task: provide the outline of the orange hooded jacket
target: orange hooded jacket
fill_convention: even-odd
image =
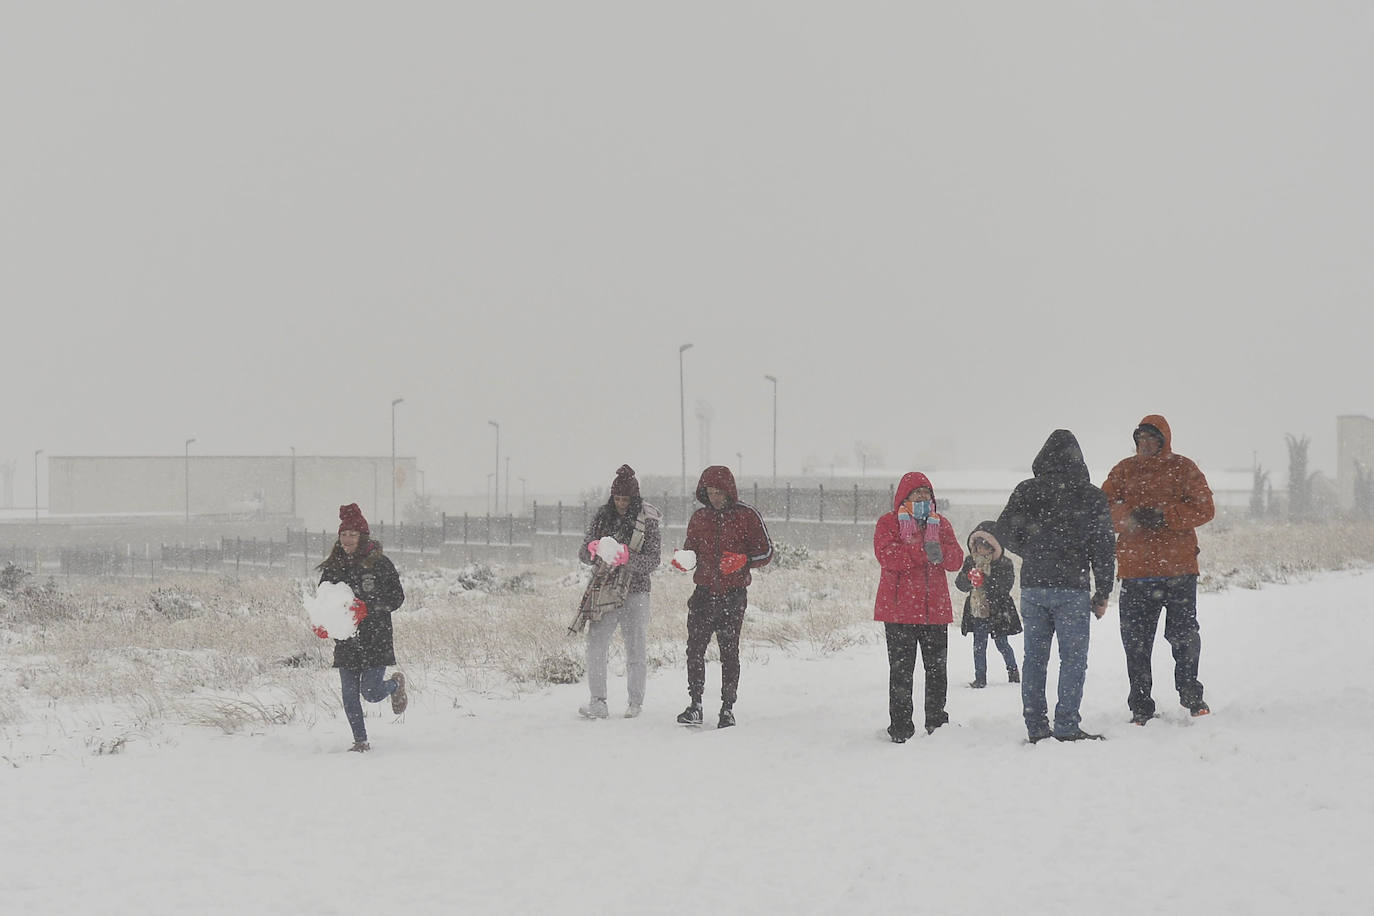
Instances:
[[[1143,417],[1139,425],[1151,425],[1160,430],[1165,443],[1158,453],[1149,457],[1132,456],[1121,461],[1112,469],[1101,488],[1108,497],[1113,524],[1117,532],[1117,577],[1123,579],[1181,576],[1198,573],[1198,544],[1195,529],[1211,520],[1215,513],[1212,493],[1204,475],[1191,460],[1173,452],[1171,431],[1166,419],[1158,414]],[[1144,529],[1131,520],[1131,512],[1140,507],[1152,507],[1163,511],[1164,528]]]

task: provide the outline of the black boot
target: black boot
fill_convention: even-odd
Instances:
[[[1021,683],[1021,678],[1018,667],[1007,667],[1008,683]]]
[[[717,728],[722,728],[733,727],[736,723],[735,718],[731,707],[727,705],[722,705],[719,715]]]

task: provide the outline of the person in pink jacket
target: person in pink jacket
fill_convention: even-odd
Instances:
[[[948,626],[953,620],[953,610],[946,575],[960,571],[965,554],[950,522],[939,514],[931,483],[923,472],[904,473],[894,494],[894,510],[879,518],[874,532],[874,551],[881,569],[873,619],[884,624],[889,662],[889,735],[894,743],[903,743],[914,735],[913,677],[916,656],[919,648],[925,670],[925,727],[929,734],[950,720],[946,711]]]

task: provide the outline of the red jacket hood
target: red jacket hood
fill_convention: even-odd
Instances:
[[[728,498],[728,504],[732,505],[738,503],[738,494],[735,479],[727,466],[708,466],[701,474],[695,492],[696,499],[703,505],[709,508],[711,504],[706,492],[708,486],[717,488],[726,491]]]
[[[1161,415],[1146,415],[1137,426],[1149,425],[1158,429],[1163,437],[1164,443],[1159,455],[1167,455],[1172,453],[1172,439],[1170,426],[1165,418]]]
[[[898,511],[902,503],[914,489],[922,487],[929,488],[932,494],[932,509],[937,508],[934,489],[926,475],[920,472],[907,472],[901,478],[893,496],[893,512]]]

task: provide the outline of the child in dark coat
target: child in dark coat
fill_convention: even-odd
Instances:
[[[1020,677],[1016,657],[1007,637],[1022,632],[1022,626],[1011,592],[1015,579],[1014,567],[993,533],[994,521],[984,521],[977,526],[968,538],[968,553],[955,580],[956,588],[969,594],[965,601],[961,625],[962,635],[973,634],[975,679],[969,685],[974,688],[986,688],[987,644],[990,634],[1006,665],[1009,683],[1019,683]]]

